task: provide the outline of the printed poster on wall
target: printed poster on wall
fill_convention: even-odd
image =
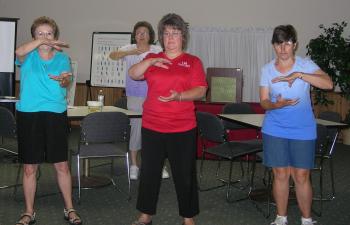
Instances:
[[[126,73],[126,64],[124,60],[111,60],[108,55],[113,51],[117,51],[121,47],[130,44],[131,40],[131,33],[125,32],[94,32],[92,38],[92,44],[91,63],[90,76],[91,86],[112,87],[125,87]]]

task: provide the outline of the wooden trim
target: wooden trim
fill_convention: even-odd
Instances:
[[[329,92],[328,91],[327,96],[328,99],[333,101],[334,103],[335,104],[326,106],[320,105],[313,105],[313,107],[314,113],[316,117],[321,113],[319,112],[327,111],[331,111],[338,112],[342,117],[342,119],[345,119],[346,114],[349,112],[350,108],[350,101],[347,101],[346,98],[345,98],[340,95],[340,93],[334,92]],[[314,100],[314,94],[312,91],[312,97]]]

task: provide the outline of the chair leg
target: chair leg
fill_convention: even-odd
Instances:
[[[222,162],[221,158],[219,161],[218,159],[218,165],[216,171],[216,178],[219,179],[219,175],[221,167],[221,160]]]
[[[249,194],[249,198],[253,203],[258,211],[262,213],[265,218],[269,218],[271,213],[271,203],[272,183],[272,173],[270,169],[266,167],[265,168],[263,180],[263,184],[264,184],[266,188],[264,189],[259,189],[257,190],[251,189]],[[261,208],[256,201],[260,201],[256,199],[255,200],[256,196],[265,196],[266,194],[266,201],[267,207],[266,211]],[[256,163],[254,160],[252,167],[251,183],[251,188],[255,187],[254,186],[254,180]]]
[[[231,194],[232,188],[234,183],[237,183],[243,181],[243,177],[241,180],[238,180],[232,181],[232,176],[233,162],[231,159],[230,163],[229,180],[228,178],[227,185],[227,189],[226,198],[227,202],[234,202],[250,199],[250,195],[253,189],[254,184],[255,168],[256,164],[255,160],[252,164],[252,166],[248,165],[247,166],[247,173],[246,171],[247,176],[247,180],[248,184],[243,186],[242,185],[240,186],[239,187],[240,190],[245,190],[248,186],[249,188],[248,195],[241,198],[235,199],[231,199]],[[243,165],[242,161],[240,161],[241,167],[242,168],[244,168]],[[245,173],[244,171],[243,175]],[[250,174],[250,176],[247,175]]]
[[[0,147],[0,151],[3,151],[10,154],[12,154],[8,156],[11,157],[12,161],[12,163],[14,163],[18,161],[18,153],[11,150],[7,148]],[[5,189],[13,187],[16,187],[17,183],[17,180],[15,184],[12,184],[0,186],[0,189]],[[1,135],[1,140],[0,144],[2,145],[4,142],[3,138]],[[15,158],[12,158],[13,157]]]
[[[325,199],[323,197],[323,162],[321,158],[319,169],[318,167],[319,173],[319,185],[320,189],[319,192],[319,196],[312,199],[316,200],[314,201],[319,201],[319,211],[312,209],[313,213],[319,217],[323,216],[322,215],[323,206],[323,202]]]
[[[17,169],[16,181],[13,192],[13,197],[15,201],[16,199],[17,195],[17,191],[19,184],[20,186],[19,182],[21,171],[23,167],[23,164],[19,164],[18,171]]]
[[[77,156],[77,171],[78,187],[78,204],[80,204],[81,200],[81,182],[80,177],[81,179],[80,174],[80,158],[78,154]]]
[[[316,210],[312,208],[313,213],[319,217],[322,216],[323,202],[325,199],[323,197],[323,163],[323,159],[322,157],[319,161],[318,165],[319,165],[316,170],[320,171],[319,172],[319,191],[318,196],[313,197],[314,202],[315,201],[319,201],[319,211],[316,211]],[[310,177],[312,183],[312,178],[310,175]]]
[[[205,153],[206,152],[202,151],[201,161],[199,175],[199,182],[198,187],[201,192],[203,189],[202,190],[201,186],[203,175],[203,167],[205,155]]]
[[[128,183],[128,201],[131,200],[131,187],[130,172],[129,158],[129,154],[127,151],[126,155],[125,159],[126,158],[127,175]]]
[[[231,188],[232,178],[232,174],[233,162],[231,159],[230,164],[229,176],[227,184],[226,198],[227,202],[231,202],[230,196],[231,194]]]
[[[241,178],[243,181],[243,178],[245,174],[244,173],[244,169],[242,159],[239,159],[240,163],[239,161],[241,169]],[[248,170],[249,168],[249,163],[248,165]]]
[[[199,175],[198,187],[199,191],[207,191],[212,190],[223,187],[226,185],[226,181],[223,180],[218,178],[219,174],[219,171],[221,163],[221,158],[220,161],[218,162],[218,166],[216,172],[215,178],[223,183],[221,185],[213,186],[206,188],[202,188],[203,171],[205,158],[205,152],[203,151],[201,159],[201,161]]]
[[[323,204],[323,165],[321,165],[320,174],[320,209],[319,216],[323,215],[322,214]]]
[[[0,150],[4,151],[8,153],[10,153],[14,156],[17,156],[18,154],[19,153],[9,150],[10,149],[0,147]]]
[[[330,155],[329,161],[330,173],[331,181],[332,195],[330,196],[330,200],[333,200],[335,197],[335,186],[334,177],[333,162],[332,158]]]
[[[271,208],[270,206],[271,202],[272,190],[272,172],[271,169],[268,173],[268,179],[267,194],[267,213],[265,217],[268,218],[270,215]]]

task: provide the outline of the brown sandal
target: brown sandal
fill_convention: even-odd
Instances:
[[[74,208],[69,208],[71,209],[64,209],[64,219],[68,221],[70,225],[81,225],[83,224],[81,219],[79,215]],[[75,211],[76,217],[74,217],[70,218],[69,215],[71,213]]]
[[[33,214],[31,214],[26,212],[26,213],[21,214],[20,218],[16,224],[17,225],[31,225],[35,223],[36,221],[35,217],[36,215],[35,211]],[[29,222],[23,221],[24,217],[25,218],[28,217],[30,219]]]

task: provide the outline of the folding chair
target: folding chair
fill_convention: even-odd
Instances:
[[[129,150],[130,121],[126,114],[119,112],[97,112],[88,115],[81,121],[81,133],[77,151],[73,152],[73,156],[76,156],[77,165],[78,189],[78,200],[81,201],[81,182],[80,161],[81,159],[100,158],[121,157],[125,157],[125,161],[127,174],[128,188],[128,199],[130,199],[130,184],[129,157],[128,148]],[[116,186],[114,179],[110,176],[113,185]],[[113,168],[113,162],[111,165],[111,172]]]
[[[17,141],[16,122],[15,117],[11,111],[4,107],[0,106],[0,139],[1,137],[0,151],[6,152],[6,156],[7,156],[11,157],[13,162],[16,162],[18,153],[17,152]],[[15,184],[10,184],[8,185],[2,185],[1,184],[0,189],[11,188],[9,187],[14,187],[17,185]]]
[[[317,125],[317,142],[315,156],[315,166],[313,171],[319,171],[319,191],[318,196],[313,197],[315,201],[320,201],[320,208],[319,212],[315,212],[318,216],[322,216],[323,201],[332,201],[335,197],[335,186],[334,177],[333,160],[333,156],[335,148],[336,141],[338,136],[338,129],[333,127],[326,127],[321,125]],[[341,122],[341,117],[339,113],[328,111],[320,113],[319,118],[322,119],[331,121],[336,122]],[[331,184],[331,192],[326,198],[324,192],[324,175],[325,165],[328,161],[328,167]]]
[[[206,112],[197,112],[197,121],[199,133],[201,138],[203,147],[202,152],[203,150],[200,168],[199,185],[200,191],[206,191],[225,186],[226,184],[226,199],[228,202],[237,201],[231,199],[231,189],[234,182],[232,180],[232,173],[233,161],[240,160],[242,156],[254,154],[258,152],[262,151],[262,146],[261,142],[256,140],[250,141],[228,141],[227,136],[224,125],[220,119],[214,115]],[[206,154],[210,154],[218,157],[221,159],[228,159],[230,162],[230,168],[228,178],[227,180],[221,179],[219,177],[219,172],[220,166],[218,166],[216,173],[216,179],[224,183],[222,185],[214,186],[205,189],[201,187],[201,182],[203,178],[203,169],[204,161]],[[218,144],[212,147],[207,147],[206,141],[214,142]],[[251,171],[254,172],[254,166]],[[252,186],[252,179],[250,182]]]
[[[222,114],[255,114],[254,110],[253,109],[249,103],[228,103],[223,107]],[[246,126],[233,121],[223,120],[223,123],[226,130],[228,134],[232,131],[236,131],[245,129],[249,128]],[[241,171],[241,176],[244,177],[244,170],[242,161],[240,161]],[[249,158],[250,157],[246,156],[246,161],[248,161],[248,171],[250,166],[249,162]],[[257,129],[256,132],[256,138],[258,138],[259,134]],[[228,135],[228,138],[230,138],[230,135]]]

